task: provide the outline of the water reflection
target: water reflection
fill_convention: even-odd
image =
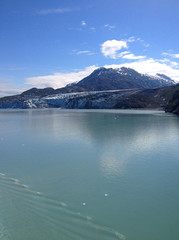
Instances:
[[[177,117],[169,115],[165,118],[165,113],[142,114],[130,113],[127,114],[103,112],[81,112],[75,111],[73,112],[64,111],[60,112],[54,112],[50,119],[49,118],[43,119],[43,125],[41,126],[39,117],[36,119],[34,125],[34,118],[30,128],[35,131],[33,132],[40,131],[40,136],[44,131],[44,125],[49,131],[48,135],[52,137],[56,141],[60,142],[65,140],[76,143],[77,141],[82,147],[85,143],[92,147],[92,151],[98,151],[99,153],[100,169],[107,178],[113,178],[124,173],[128,162],[131,162],[136,155],[140,155],[144,156],[153,152],[167,148],[171,145],[176,144],[178,138],[179,122]]]
[[[84,213],[100,222],[104,226],[110,227],[125,235],[129,239],[144,239],[149,240],[153,238],[158,239],[159,234],[162,239],[179,239],[170,235],[176,231],[178,220],[176,215],[178,207],[178,166],[179,118],[173,115],[158,112],[114,111],[99,111],[33,110],[30,111],[14,111],[0,112],[0,164],[1,172],[6,173],[10,177],[16,178],[36,191],[43,193],[51,199],[65,203],[77,212]],[[4,189],[13,198],[19,196],[13,193],[17,189],[11,186],[9,190],[6,184],[0,184]],[[55,207],[51,212],[51,205],[49,213],[52,217],[47,225],[52,223],[56,217],[61,218],[61,214],[57,216]],[[35,218],[36,212],[33,216],[36,222],[31,221],[29,228],[45,218]],[[20,212],[25,213],[25,217],[31,215],[31,211],[24,207]],[[3,202],[12,204],[11,198],[5,196]],[[1,215],[5,207],[0,203],[0,223],[2,219]],[[9,211],[16,223],[15,215],[11,210]],[[47,209],[43,201],[40,209]],[[36,204],[37,196],[33,195],[32,199]],[[51,228],[43,228],[50,234]],[[23,205],[18,200],[19,210]],[[0,226],[1,231],[5,235],[5,230]],[[11,207],[17,211],[13,203]],[[50,239],[49,234],[45,237]],[[8,205],[5,210],[9,210]],[[169,227],[168,222],[172,223]]]
[[[111,151],[107,152],[105,152],[101,155],[101,159],[100,166],[103,173],[107,178],[112,178],[116,177],[120,174],[122,174],[125,168],[126,163],[127,165],[127,160],[126,156],[117,156]]]
[[[73,152],[72,146],[76,146],[81,149],[88,145],[91,149],[92,152],[96,154],[96,158],[100,161],[99,165],[104,175],[113,177],[119,175],[123,172],[129,161],[132,161],[133,157],[140,154],[146,155],[152,151],[154,152],[158,149],[164,149],[175,145],[178,139],[179,125],[179,120],[176,116],[159,112],[128,111],[127,113],[122,111],[81,111],[55,110],[35,110],[11,112],[6,111],[6,114],[0,114],[4,117],[0,119],[2,120],[4,125],[0,124],[0,136],[1,142],[4,142],[4,138],[9,140],[9,144],[18,134],[20,141],[19,146],[27,146],[32,143],[38,146],[42,146],[45,152],[49,147],[53,150],[53,146],[60,146],[64,143],[69,147],[69,151]]]

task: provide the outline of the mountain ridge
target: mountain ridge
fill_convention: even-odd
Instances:
[[[114,90],[122,89],[143,88],[150,88],[168,86],[172,85],[175,83],[172,79],[165,75],[161,74],[154,76],[139,73],[133,69],[124,67],[118,68],[106,68],[102,67],[95,70],[88,76],[84,78],[80,81],[78,83],[74,84],[71,86],[67,86],[63,88],[57,89],[57,92],[63,92],[86,91],[93,91]]]

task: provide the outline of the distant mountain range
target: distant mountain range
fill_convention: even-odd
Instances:
[[[164,74],[158,74],[154,76],[139,73],[131,68],[122,67],[118,69],[106,68],[98,68],[88,76],[77,83],[70,84],[65,87],[57,89],[49,88],[41,89],[33,88],[22,93],[23,94],[1,98],[0,99],[0,108],[36,108],[49,107],[72,108],[166,108],[167,104],[173,99],[173,93],[177,88],[174,81]],[[171,111],[168,107],[167,110]]]

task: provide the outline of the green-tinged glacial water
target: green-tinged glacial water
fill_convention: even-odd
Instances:
[[[0,240],[175,240],[179,239],[179,117],[159,111],[105,110],[85,110],[52,110],[0,110]]]

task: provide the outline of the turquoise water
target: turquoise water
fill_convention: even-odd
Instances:
[[[52,110],[24,110],[0,111],[0,240],[116,240],[179,240],[179,117],[159,111],[105,110]]]

